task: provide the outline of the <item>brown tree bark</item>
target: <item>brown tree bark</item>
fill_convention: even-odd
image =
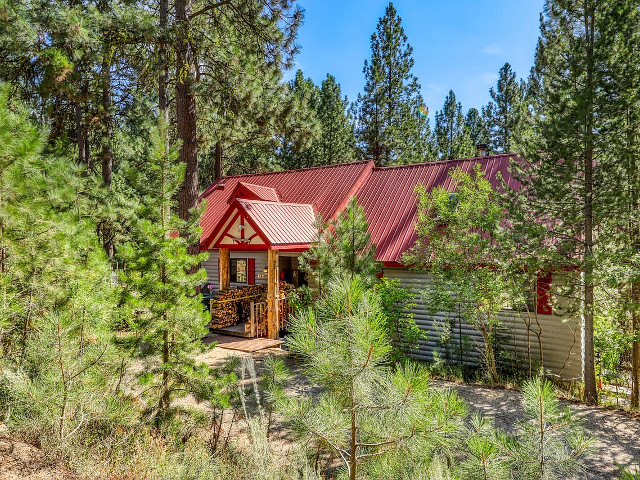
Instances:
[[[590,404],[597,404],[598,400],[595,373],[594,337],[594,260],[593,249],[594,245],[593,234],[593,189],[594,133],[593,129],[594,115],[594,109],[593,102],[586,107],[584,169],[584,193],[583,226],[584,240],[583,303],[584,335],[584,371],[585,401]],[[595,27],[594,23],[595,8],[592,2],[585,1],[584,22],[587,56],[587,77],[585,89],[589,92],[595,92],[594,83],[594,76],[595,62],[594,55]]]
[[[191,43],[191,28],[192,0],[176,0],[175,4],[176,26],[176,121],[178,138],[182,141],[178,158],[186,165],[184,181],[178,193],[178,213],[180,218],[188,220],[191,210],[197,205],[198,195],[198,147],[196,101],[193,89],[195,74],[195,67],[193,51]],[[197,245],[189,249],[197,253]]]

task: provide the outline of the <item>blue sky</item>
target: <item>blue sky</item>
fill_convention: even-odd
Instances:
[[[431,116],[441,108],[449,89],[453,89],[465,110],[474,107],[479,108],[489,101],[489,87],[495,85],[498,70],[506,61],[510,62],[519,77],[527,77],[532,64],[539,30],[539,16],[545,0],[401,0],[394,2],[409,40],[414,50],[414,72],[422,86],[422,93]],[[341,85],[343,93],[353,102],[364,86],[363,61],[370,56],[370,36],[375,30],[378,20],[383,14],[388,1],[376,0],[299,0],[298,4],[305,9],[305,21],[300,30],[298,40],[301,47],[293,72],[298,68],[319,84],[328,72],[333,74]],[[285,78],[291,78],[294,73],[288,72]]]

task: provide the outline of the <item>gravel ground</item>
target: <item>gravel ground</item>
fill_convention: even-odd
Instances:
[[[588,406],[574,402],[565,402],[575,413],[588,433],[595,437],[597,452],[587,459],[587,478],[597,480],[617,478],[617,464],[628,466],[637,465],[640,457],[640,415],[627,413],[622,411]],[[522,394],[516,390],[458,383],[441,380],[433,380],[432,384],[437,388],[452,388],[466,401],[471,410],[478,411],[484,415],[492,418],[496,427],[511,432],[522,414]],[[289,395],[313,395],[318,392],[299,371],[299,367],[286,358],[288,353],[280,349],[268,349],[253,354],[258,372],[265,357],[274,354],[285,358],[294,374],[287,383],[286,390]],[[197,358],[213,366],[219,366],[230,356],[248,356],[252,355],[223,349],[218,347]],[[275,441],[288,446],[293,439],[283,432],[277,432],[283,435]]]
[[[614,410],[588,406],[572,402],[564,402],[574,410],[576,417],[580,419],[585,430],[596,438],[597,452],[587,460],[588,479],[617,479],[617,464],[628,466],[636,465],[640,456],[640,418],[636,415]],[[521,418],[521,392],[498,388],[493,389],[489,387],[434,380],[433,385],[439,388],[452,388],[465,400],[471,409],[493,419],[495,426],[510,432],[517,421]]]
[[[587,478],[597,480],[617,478],[617,464],[628,466],[638,465],[640,457],[640,415],[627,413],[622,411],[589,406],[574,402],[563,402],[571,407],[587,432],[595,437],[597,452],[587,459]],[[433,380],[433,385],[437,388],[453,388],[466,401],[471,410],[478,411],[493,419],[495,426],[506,431],[513,431],[515,425],[522,415],[522,396],[519,391],[501,388],[492,388],[480,385],[464,384],[441,380]],[[299,367],[287,361],[294,374],[286,386],[287,393],[295,395],[313,394],[317,392],[299,372]],[[222,349],[218,347],[199,358],[211,365],[220,365],[227,356],[246,356],[250,355]],[[287,358],[287,353],[279,349],[270,349],[253,354],[258,371],[266,355],[274,354]],[[288,435],[284,435],[284,443],[291,441]]]

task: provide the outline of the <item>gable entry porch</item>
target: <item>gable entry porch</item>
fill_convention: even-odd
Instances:
[[[209,270],[213,270],[212,260],[217,262],[218,291],[211,301],[212,327],[225,325],[217,331],[227,329],[243,336],[278,338],[280,331],[285,329],[290,310],[287,295],[291,290],[304,282],[302,275],[297,269],[297,256],[308,249],[316,236],[316,213],[312,204],[281,203],[275,189],[240,183],[229,199],[227,209],[214,230],[215,234],[209,239],[207,249],[210,253]]]

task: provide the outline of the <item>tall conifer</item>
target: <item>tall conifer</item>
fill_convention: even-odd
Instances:
[[[439,159],[446,159],[463,158],[473,156],[475,151],[475,147],[465,123],[465,118],[462,112],[462,104],[456,100],[455,93],[451,90],[445,99],[444,105],[442,110],[436,113],[435,118],[435,135],[437,155]]]
[[[483,108],[483,112],[488,130],[490,147],[492,151],[503,153],[511,152],[513,148],[513,137],[518,134],[522,127],[523,117],[526,113],[524,100],[526,88],[523,82],[516,79],[516,75],[509,63],[505,63],[500,69],[496,89],[492,87],[490,91],[491,99],[487,106]]]
[[[331,164],[348,162],[355,159],[355,137],[348,111],[349,103],[346,96],[342,98],[340,85],[332,75],[328,74],[320,86],[320,100],[318,114],[322,132],[319,148],[320,158],[323,164]]]
[[[364,94],[359,95],[356,106],[357,114],[357,137],[365,156],[374,160],[377,165],[387,165],[419,162],[429,160],[431,156],[429,146],[430,129],[427,117],[421,114],[420,109],[423,105],[419,81],[412,72],[414,63],[413,52],[393,3],[389,3],[385,11],[385,15],[379,20],[376,31],[371,37],[371,59],[364,62],[364,72],[366,80]]]
[[[520,199],[534,212],[525,228],[544,226],[542,245],[546,245],[554,266],[580,266],[581,275],[566,275],[580,292],[583,329],[585,398],[590,403],[597,403],[594,356],[594,271],[598,246],[595,241],[595,227],[606,214],[600,201],[607,186],[607,170],[604,163],[609,147],[604,137],[598,133],[605,127],[603,117],[599,114],[606,102],[602,94],[602,82],[604,63],[607,53],[605,42],[601,35],[607,0],[587,0],[579,3],[568,0],[547,0],[541,24],[541,33],[536,54],[535,73],[537,84],[536,116],[533,127],[534,136],[528,141],[525,157],[530,161],[520,171],[518,176],[523,183]],[[556,276],[564,275],[560,269]]]
[[[153,150],[143,171],[136,170],[130,172],[132,182],[143,195],[133,226],[132,241],[123,246],[122,255],[127,268],[120,274],[128,302],[132,309],[132,328],[135,334],[130,341],[132,352],[148,361],[140,379],[149,386],[146,391],[161,411],[169,407],[173,397],[192,391],[198,380],[207,375],[208,369],[195,363],[190,355],[202,347],[198,340],[206,334],[206,317],[198,296],[193,295],[195,288],[205,280],[204,270],[192,275],[187,272],[204,259],[206,254],[190,255],[187,250],[199,237],[198,217],[185,221],[178,217],[176,194],[182,183],[185,167],[174,150],[167,151],[166,132],[163,127],[153,132]]]
[[[471,143],[475,146],[480,143],[487,143],[488,137],[486,122],[484,118],[476,108],[470,108],[465,117],[465,124]]]
[[[599,159],[600,169],[604,166],[613,174],[607,179],[615,186],[600,200],[606,202],[608,215],[600,226],[599,239],[607,254],[599,271],[611,291],[618,293],[618,303],[627,321],[621,325],[632,337],[631,346],[631,406],[636,407],[640,406],[640,33],[640,12],[633,2],[614,0],[608,10],[606,29],[603,34],[609,42],[608,62],[611,74],[605,79],[605,88],[609,99],[602,111],[608,120],[607,128],[601,133],[606,136],[611,155]]]

